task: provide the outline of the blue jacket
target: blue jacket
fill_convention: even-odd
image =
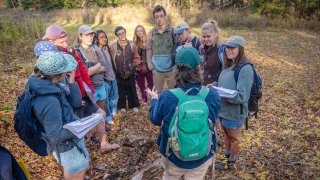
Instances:
[[[73,148],[80,140],[72,133],[68,129],[63,129],[63,125],[73,121],[79,119],[73,112],[72,108],[66,97],[66,93],[59,83],[55,84],[48,80],[34,78],[30,78],[28,84],[29,82],[29,88],[31,92],[35,97],[33,103],[33,108],[35,115],[43,127],[45,132],[43,133],[43,137],[47,142],[49,144],[48,148],[48,152],[56,151],[61,153],[69,150]],[[78,91],[72,91],[73,95],[79,93],[81,98],[81,94],[78,87]]]
[[[66,76],[66,78],[60,81],[59,81],[61,86],[66,92],[67,98],[69,102],[72,106],[74,108],[81,108],[82,106],[82,97],[80,89],[78,84],[76,81],[72,84],[68,83],[68,79]],[[27,81],[25,86],[25,90],[28,90],[29,88],[29,79],[34,78],[36,78],[36,76],[34,72],[28,77],[28,81]],[[80,93],[80,94],[78,93],[79,91]]]
[[[175,111],[175,109],[178,104],[178,99],[173,93],[168,90],[164,90],[160,95],[159,99],[153,99],[151,102],[151,106],[149,110],[149,113],[151,120],[154,125],[160,126],[162,125],[159,137],[158,138],[157,143],[160,147],[160,153],[166,157],[166,148],[168,140],[168,130],[170,123]],[[194,161],[182,161],[176,157],[173,152],[168,158],[169,160],[178,167],[186,169],[192,169],[198,167],[204,163],[210,158],[211,158],[216,150],[216,134],[213,134],[213,144],[211,153],[207,156],[202,159]],[[209,111],[209,117],[213,122],[214,125],[218,116],[220,108],[220,98],[217,91],[211,87],[205,101],[208,105]],[[193,87],[201,88],[201,83],[191,83],[179,88],[181,88],[185,91]],[[188,93],[191,95],[194,95],[199,92],[196,90],[192,90]]]

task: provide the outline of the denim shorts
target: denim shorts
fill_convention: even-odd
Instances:
[[[64,170],[64,172],[66,172],[70,174],[75,174],[80,172],[88,168],[89,168],[89,154],[85,146],[83,138],[78,144],[80,149],[83,151],[81,153],[77,147],[73,147],[71,150],[61,153],[60,154],[60,162],[56,152],[53,152],[53,155],[57,161],[61,164]]]
[[[96,87],[95,88],[95,98],[97,101],[101,100],[105,100],[107,96],[105,87],[103,84],[102,86]]]
[[[243,127],[244,125],[245,119],[235,120],[230,120],[220,117],[222,126],[229,129],[238,129]]]

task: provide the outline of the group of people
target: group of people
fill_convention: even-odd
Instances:
[[[238,83],[234,79],[234,69],[237,64],[247,60],[244,54],[245,40],[240,36],[232,36],[229,41],[223,44],[226,48],[223,60],[219,59],[218,50],[220,46],[220,31],[216,21],[210,21],[203,24],[201,28],[201,38],[194,36],[189,25],[183,21],[175,28],[168,23],[166,11],[163,6],[157,5],[152,12],[156,24],[148,34],[143,26],[139,25],[135,28],[133,42],[127,39],[125,27],[117,26],[114,32],[118,40],[110,44],[107,34],[103,30],[93,31],[89,25],[81,25],[78,30],[78,45],[71,49],[68,43],[68,35],[62,26],[56,25],[51,25],[46,29],[46,33],[42,40],[36,44],[34,51],[38,59],[33,73],[28,79],[27,89],[35,95],[33,106],[34,113],[44,130],[43,137],[48,143],[47,151],[53,154],[57,161],[62,165],[65,179],[84,179],[86,169],[89,167],[89,153],[86,148],[84,138],[79,139],[68,130],[63,128],[63,124],[97,113],[103,113],[103,120],[96,126],[101,152],[108,152],[120,148],[120,144],[112,144],[107,141],[105,127],[107,123],[113,125],[113,117],[119,112],[125,112],[128,108],[137,113],[140,105],[137,93],[136,82],[141,94],[141,103],[146,104],[148,100],[147,95],[151,96],[150,119],[155,125],[162,126],[158,141],[166,168],[166,179],[179,179],[183,176],[187,179],[200,179],[204,177],[216,151],[216,133],[212,134],[211,151],[203,158],[192,161],[182,161],[173,154],[168,155],[168,129],[178,103],[178,98],[170,91],[165,89],[181,88],[186,94],[197,95],[202,86],[208,87],[209,91],[204,101],[208,106],[210,122],[215,125],[219,120],[224,133],[224,153],[227,159],[227,167],[235,163],[239,152],[239,139],[244,121],[248,113],[247,103],[253,79],[253,72],[251,66],[247,66],[240,71]],[[220,98],[216,90],[210,87],[214,85],[238,91],[234,98]],[[89,133],[87,137],[93,136]]]
[[[231,36],[227,42],[221,43],[219,26],[216,21],[210,21],[203,24],[201,28],[201,37],[200,39],[193,35],[188,24],[184,22],[180,23],[175,29],[166,23],[166,12],[163,7],[157,6],[153,12],[153,16],[157,25],[152,29],[148,35],[147,55],[148,65],[153,68],[155,88],[152,89],[148,88],[147,92],[151,98],[151,105],[149,111],[149,115],[152,123],[157,126],[161,126],[160,132],[157,142],[159,146],[165,168],[165,179],[196,179],[203,179],[211,163],[217,169],[229,169],[233,167],[240,152],[239,141],[244,123],[249,113],[248,106],[248,102],[252,85],[254,80],[253,68],[249,65],[244,66],[240,71],[237,80],[235,80],[235,71],[238,65],[250,62],[245,55],[245,41],[243,37],[237,35]],[[193,120],[199,118],[202,114],[196,115],[198,110],[196,106],[188,111],[184,109],[187,105],[181,107],[183,114],[180,114],[179,108],[186,100],[190,96],[201,96],[204,92],[208,93],[203,98],[207,106],[208,116],[208,124],[221,124],[223,135],[224,144],[223,151],[226,160],[216,161],[214,156],[217,150],[217,134],[215,128],[210,128],[212,135],[208,153],[200,158],[192,160],[184,160],[181,155],[189,149],[182,145],[184,143],[194,146],[199,142],[194,139],[196,132],[192,132],[193,128],[187,125],[187,120],[177,121],[179,114],[185,117],[189,114],[194,114]],[[235,95],[231,98],[220,97],[216,90],[212,86],[222,87],[236,91]],[[186,138],[182,136],[190,136],[190,142],[183,142],[175,137]],[[168,56],[174,54],[175,62],[173,66]],[[200,150],[190,155],[191,159],[200,154]],[[163,86],[166,79],[168,89],[163,91]],[[176,126],[182,129],[177,129],[172,130],[172,126]],[[189,100],[196,105],[196,101]],[[204,90],[206,86],[210,90]],[[220,49],[224,49],[221,54]],[[174,41],[178,38],[178,42]],[[167,50],[171,47],[171,51]],[[195,120],[194,125],[197,126]]]

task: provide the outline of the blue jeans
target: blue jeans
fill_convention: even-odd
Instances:
[[[107,115],[106,116],[107,121],[111,121],[112,119],[112,114],[115,114],[117,110],[117,106],[119,97],[118,90],[117,81],[115,80],[111,81],[104,81],[104,83],[106,91],[107,96],[106,99],[106,103],[108,102],[105,107],[105,111]],[[108,112],[110,113],[107,113]]]

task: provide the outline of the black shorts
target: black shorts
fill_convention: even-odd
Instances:
[[[93,113],[97,113],[97,112],[99,108],[99,106],[95,103],[93,103],[87,96],[81,100],[85,101],[84,102],[84,103],[81,108],[76,108],[75,111],[76,115],[80,118],[82,118],[92,115]]]

